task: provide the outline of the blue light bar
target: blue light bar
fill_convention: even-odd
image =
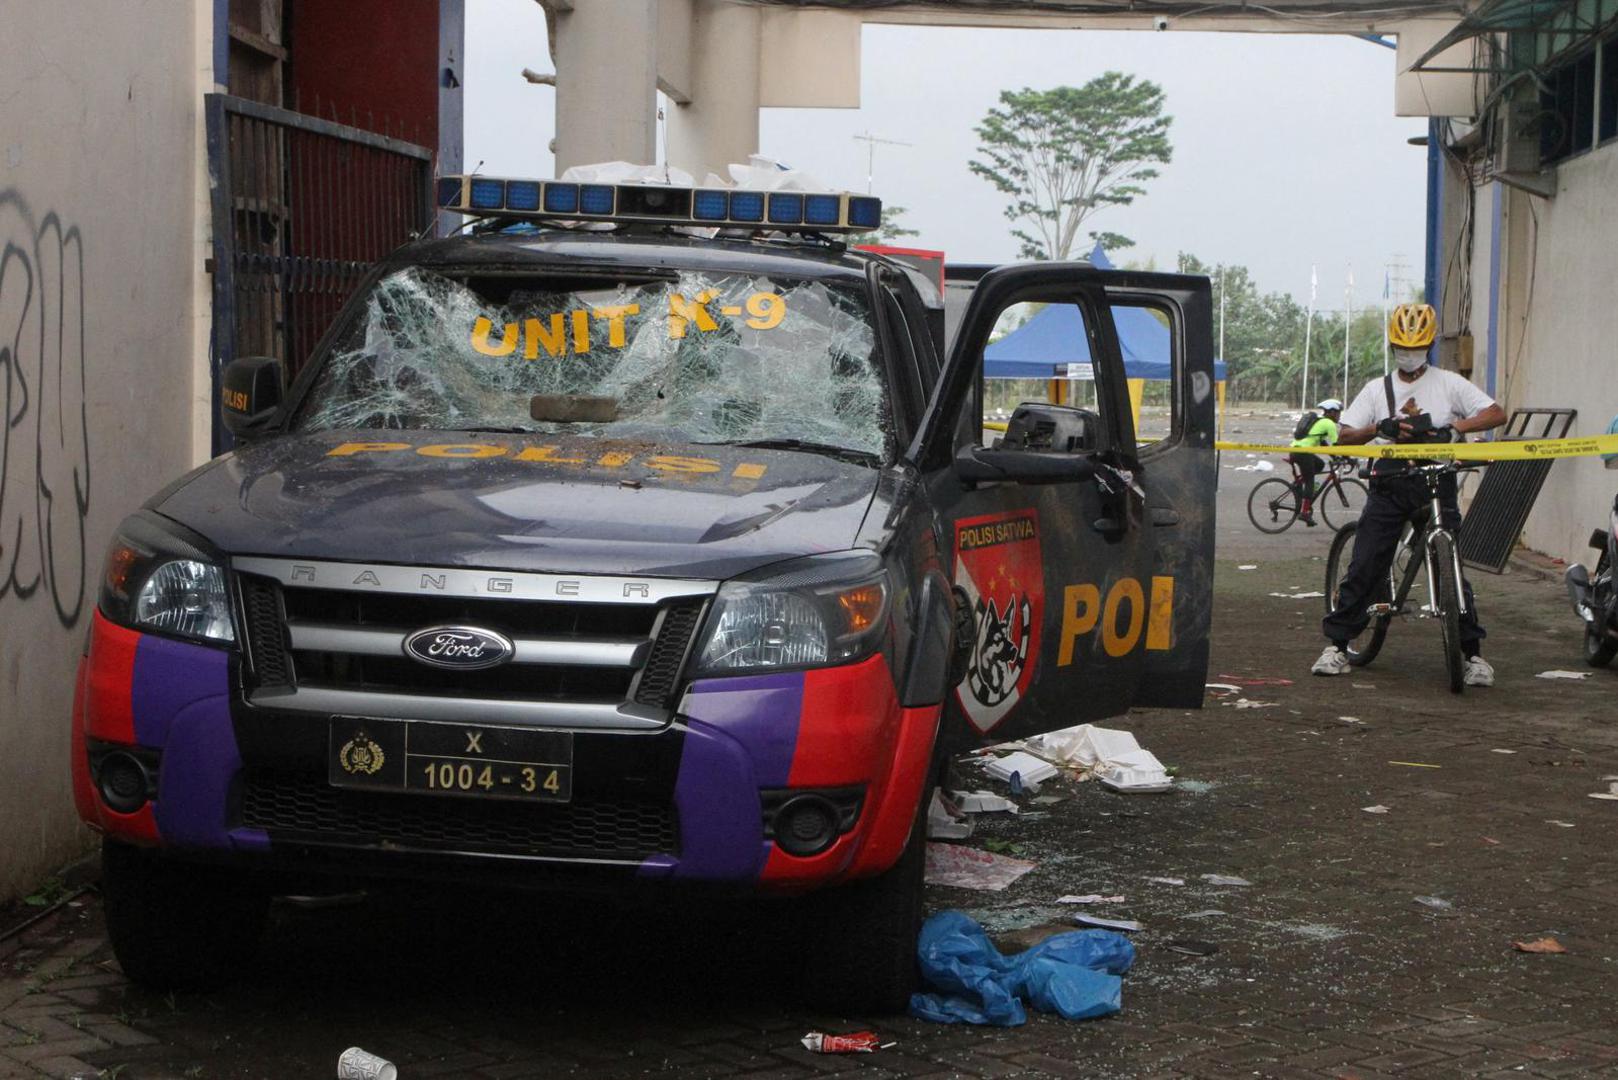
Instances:
[[[546,183],[544,187],[544,196],[543,201],[545,211],[551,213],[571,214],[578,212],[579,190],[578,185],[563,183]]]
[[[442,208],[474,216],[498,219],[521,218],[562,221],[591,220],[671,226],[703,226],[747,232],[770,231],[810,233],[864,232],[880,227],[881,200],[849,193],[745,190],[719,187],[699,188],[676,185],[633,183],[613,184],[511,179],[474,175],[437,177],[433,189],[435,202]]]
[[[765,201],[763,193],[751,191],[732,191],[730,195],[730,216],[732,220],[744,222],[763,222]]]
[[[802,194],[776,192],[768,195],[768,219],[773,224],[801,224],[803,220],[804,200]]]
[[[692,214],[697,219],[707,221],[722,221],[727,218],[729,211],[729,193],[721,190],[696,190],[694,194]]]
[[[540,204],[540,184],[534,181],[510,180],[506,182],[505,207],[510,210],[527,211],[539,210]]]
[[[474,177],[471,181],[469,205],[474,209],[501,209],[504,204],[504,182],[500,180]]]
[[[811,225],[834,226],[840,224],[841,212],[841,197],[833,194],[809,194],[804,197],[804,221]]]
[[[881,200],[873,197],[850,196],[848,200],[848,225],[862,229],[877,229],[881,223]]]
[[[580,202],[580,209],[584,214],[609,215],[613,213],[614,205],[614,190],[610,185],[586,184],[581,187]]]

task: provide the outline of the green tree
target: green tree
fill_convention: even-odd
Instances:
[[[908,228],[901,224],[899,219],[908,212],[906,207],[895,205],[883,205],[879,229],[867,232],[849,235],[847,242],[851,245],[875,245],[890,244],[896,240],[920,235],[919,230]]]
[[[979,158],[968,163],[971,170],[1009,198],[1004,214],[1014,224],[1013,235],[1021,241],[1021,258],[1069,259],[1083,222],[1104,207],[1128,204],[1145,191],[1144,184],[1159,175],[1155,165],[1169,162],[1173,151],[1167,134],[1173,118],[1162,114],[1166,96],[1157,84],[1117,72],[1106,72],[1081,87],[1062,86],[1049,90],[1004,91],[975,131],[979,138]],[[1127,238],[1106,234],[1115,246],[1127,246]]]

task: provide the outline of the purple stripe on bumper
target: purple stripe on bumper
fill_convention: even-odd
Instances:
[[[266,848],[267,838],[260,830],[227,830],[229,792],[241,765],[229,708],[229,655],[226,651],[144,635],[138,645],[132,679],[132,703],[136,736],[141,745],[162,749],[158,792],[152,808],[163,843],[176,846]]]
[[[788,674],[702,681],[692,686],[685,704],[685,735],[675,793],[680,822],[682,853],[673,867],[664,856],[646,861],[642,874],[700,880],[755,880],[766,863],[770,847],[764,840],[759,789],[785,786],[790,773],[804,691],[802,673]]]

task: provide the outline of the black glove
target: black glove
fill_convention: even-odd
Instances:
[[[1400,436],[1400,418],[1390,416],[1380,421],[1376,426],[1376,431],[1379,436],[1387,439],[1396,441]]]
[[[1464,433],[1455,428],[1451,425],[1446,425],[1435,430],[1435,435],[1440,435],[1443,437],[1442,441],[1457,443],[1465,442],[1466,438]]]

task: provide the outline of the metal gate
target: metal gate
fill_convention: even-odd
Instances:
[[[1498,461],[1489,465],[1467,510],[1459,537],[1460,555],[1467,566],[1492,573],[1503,572],[1540,491],[1555,461],[1551,460]],[[1577,413],[1575,409],[1547,408],[1515,409],[1501,435],[1503,441],[1534,439],[1565,438]]]
[[[221,368],[238,356],[272,356],[281,360],[289,381],[295,377],[345,301],[374,263],[405,241],[428,230],[432,221],[432,150],[412,143],[235,96],[206,94],[206,128],[212,202],[213,343],[211,365],[216,386]],[[214,397],[214,453],[229,446]]]

